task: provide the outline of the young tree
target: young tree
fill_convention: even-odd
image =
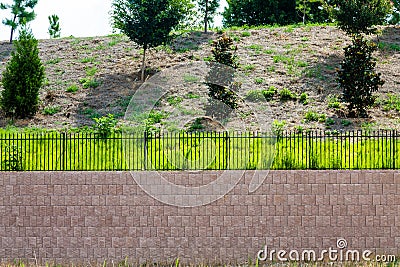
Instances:
[[[235,71],[238,65],[237,63],[236,48],[233,48],[233,40],[228,36],[224,34],[222,37],[213,42],[213,47],[212,51],[213,57],[213,61],[217,64],[211,64],[211,66],[207,76],[206,77],[206,83],[209,88],[208,96],[212,99],[219,100],[230,108],[232,109],[236,109],[238,105],[237,102],[237,97],[234,91],[236,84],[233,83]]]
[[[197,2],[199,10],[203,17],[204,28],[204,32],[207,33],[208,27],[209,24],[213,22],[213,19],[219,6],[220,6],[219,0],[198,0]]]
[[[59,21],[59,17],[56,15],[52,15],[48,17],[49,23],[50,25],[48,29],[48,32],[50,36],[50,38],[59,38],[61,34],[61,30]]]
[[[4,89],[1,93],[0,100],[0,105],[8,117],[25,118],[33,115],[38,111],[39,91],[44,81],[45,73],[44,68],[39,56],[38,43],[30,31],[25,28],[23,28],[20,32],[18,40],[14,42],[15,50],[11,53],[11,58],[6,67],[6,69],[2,74],[2,82]]]
[[[0,3],[0,9],[11,9],[12,18],[3,20],[3,24],[11,27],[10,43],[12,43],[14,31],[20,26],[23,26],[35,19],[36,16],[33,10],[39,0],[14,0],[14,4],[6,4]]]
[[[341,65],[341,68],[338,72],[338,80],[340,88],[343,90],[343,100],[348,103],[348,108],[350,116],[366,116],[366,109],[370,107],[374,104],[375,100],[373,93],[377,91],[385,82],[380,78],[381,74],[375,72],[376,61],[373,57],[373,52],[377,49],[375,44],[367,41],[360,36],[353,38],[352,44],[345,48],[345,58]]]
[[[338,8],[335,13],[335,15],[339,28],[344,31],[349,35],[358,35],[362,33],[369,34],[375,33],[376,31],[375,25],[381,25],[385,23],[387,16],[391,13],[392,9],[389,0],[337,0],[336,4]]]
[[[149,48],[155,47],[164,44],[170,40],[171,36],[170,34],[173,29],[178,26],[180,22],[185,16],[185,12],[187,11],[191,0],[113,0],[113,9],[111,13],[113,25],[113,27],[120,30],[125,34],[133,41],[142,47],[144,52],[142,60],[141,77],[143,82],[145,79],[145,67],[146,53]]]

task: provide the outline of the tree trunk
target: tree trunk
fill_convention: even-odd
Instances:
[[[145,65],[146,55],[147,45],[144,45],[143,50],[144,50],[143,54],[142,63],[141,78],[142,82],[146,81],[145,80],[145,70],[146,66]]]
[[[208,0],[206,0],[205,5],[205,9],[204,24],[204,32],[207,33],[208,21]]]
[[[14,29],[15,30],[14,26],[11,26],[10,42],[10,44],[11,44],[13,40]],[[13,21],[13,25],[15,25],[15,20],[16,22],[17,15],[14,15]]]

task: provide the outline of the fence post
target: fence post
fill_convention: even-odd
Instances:
[[[396,147],[396,143],[397,131],[393,130],[392,131],[392,165],[393,163],[392,169],[396,169],[396,151],[395,153]]]
[[[147,155],[148,157],[147,153],[148,155],[147,146],[147,135],[148,133],[145,129],[144,134],[144,170],[147,170]]]
[[[62,167],[61,171],[65,171],[66,163],[66,154],[65,156],[66,150],[66,133],[64,132],[62,133],[61,134],[62,138],[61,142],[62,140],[62,147],[61,160],[62,164],[61,169]]]
[[[227,131],[225,131],[225,147],[226,151],[225,156],[226,157],[225,160],[226,164],[225,169],[227,170],[229,167],[230,150],[229,152],[230,143],[229,145],[230,139]]]

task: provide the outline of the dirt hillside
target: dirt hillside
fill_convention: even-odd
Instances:
[[[343,58],[343,48],[349,43],[349,39],[340,31],[333,27],[325,26],[310,27],[306,26],[234,31],[226,32],[235,40],[240,66],[239,70],[247,82],[247,90],[267,90],[274,87],[277,91],[268,102],[263,101],[258,112],[262,112],[265,105],[271,109],[270,119],[284,122],[286,129],[322,129],[351,130],[367,127],[377,129],[400,129],[400,27],[382,28],[382,34],[379,38],[380,48],[376,54],[378,71],[386,82],[378,95],[377,104],[369,113],[369,118],[352,119],[346,117],[345,109],[336,100],[340,95],[336,81],[336,70]],[[141,60],[141,51],[125,36],[116,35],[107,37],[79,38],[72,37],[54,40],[39,40],[40,55],[46,68],[46,83],[40,93],[41,107],[36,116],[29,119],[12,121],[0,113],[0,128],[12,124],[22,127],[67,128],[87,126],[93,124],[93,118],[111,113],[122,120],[130,100],[141,84],[138,77]],[[178,37],[170,46],[154,48],[147,57],[148,75],[152,75],[183,63],[202,62],[211,56],[211,41],[219,37],[220,33],[209,33],[193,32]],[[169,94],[156,109],[163,110],[166,127],[177,127],[168,122],[169,109],[175,107],[193,119],[204,115],[198,106],[191,104],[202,93],[196,91],[195,87],[185,86],[180,91]],[[0,45],[0,78],[8,60],[12,47],[3,41]],[[280,93],[285,87],[298,97],[292,100],[281,100]],[[249,92],[244,92],[249,97],[244,100],[253,103],[259,101],[251,97]],[[232,120],[231,124],[227,124],[229,128],[236,129],[238,121]],[[306,93],[307,99],[300,99],[301,93]],[[317,118],[312,118],[306,114],[318,114]],[[248,130],[253,130],[250,122]]]

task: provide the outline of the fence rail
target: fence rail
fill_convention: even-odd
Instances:
[[[120,133],[105,137],[96,134],[82,133],[77,134],[57,133],[23,134],[0,134],[0,171],[102,171],[133,170],[207,170],[244,169],[399,169],[400,136],[397,131],[374,131],[370,132],[355,131],[331,134],[322,132],[309,132],[303,133],[283,132],[275,136],[254,132],[241,133],[221,132],[173,133],[158,134],[142,133]]]

